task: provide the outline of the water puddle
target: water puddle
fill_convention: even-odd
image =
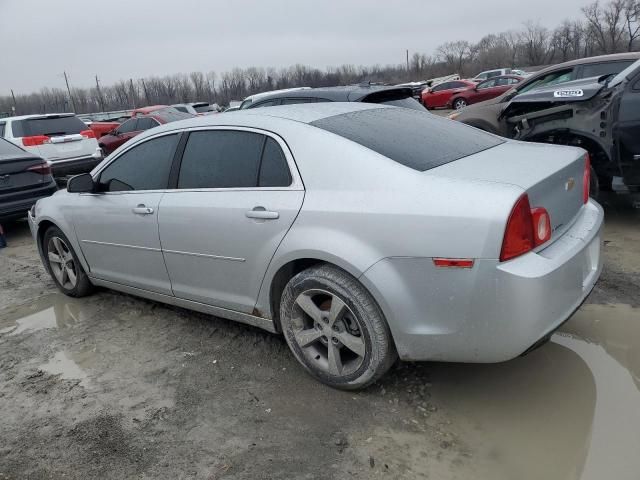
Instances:
[[[60,351],[48,362],[38,368],[52,375],[60,375],[60,378],[70,380],[80,380],[80,385],[86,387],[88,383],[88,376],[74,360],[64,351]]]
[[[8,334],[9,336],[55,328],[68,328],[87,318],[96,311],[96,307],[92,307],[88,302],[74,299],[61,294],[45,295],[26,305],[11,309],[0,310],[0,335]]]
[[[494,365],[433,365],[434,396],[447,410],[460,438],[474,454],[473,466],[476,478],[509,479],[564,479],[599,480],[604,478],[638,480],[640,470],[640,343],[640,310],[626,305],[584,305],[548,344],[526,356],[507,363]]]

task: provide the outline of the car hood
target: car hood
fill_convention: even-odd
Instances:
[[[561,102],[565,103],[586,101],[596,96],[606,85],[604,81],[607,76],[598,76],[566,82],[559,84],[536,88],[524,93],[518,95],[512,99],[512,103],[551,102]]]

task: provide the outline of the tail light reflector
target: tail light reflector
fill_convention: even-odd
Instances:
[[[433,261],[436,267],[447,268],[472,268],[474,264],[474,259],[444,258],[433,258]]]
[[[590,158],[589,154],[585,154],[585,166],[583,176],[583,203],[587,203],[589,199],[590,191],[591,164]]]
[[[35,165],[27,168],[26,170],[29,171],[42,174],[43,175],[48,175],[52,173],[51,166],[49,163],[43,163],[41,164]]]
[[[550,216],[544,207],[536,207],[531,210],[533,225],[534,239],[534,243],[536,247],[544,243],[550,239],[551,235],[551,231]]]
[[[80,134],[85,138],[96,138],[95,132],[93,130],[89,129],[87,130],[81,131]]]
[[[28,147],[33,146],[37,146],[45,144],[50,143],[50,137],[43,135],[38,135],[32,136],[23,137],[22,140],[23,145]]]

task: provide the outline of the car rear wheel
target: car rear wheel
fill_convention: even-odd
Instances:
[[[363,388],[378,380],[393,364],[397,356],[389,328],[379,307],[367,290],[353,277],[342,270],[330,265],[319,265],[306,270],[293,277],[286,286],[281,299],[280,312],[281,326],[287,342],[295,357],[315,378],[332,387],[347,390]]]
[[[93,288],[69,241],[59,228],[55,227],[50,227],[45,233],[42,245],[43,254],[47,268],[58,288],[68,296],[77,297],[85,296],[91,293]]]
[[[458,110],[459,110],[467,106],[467,101],[463,98],[457,98],[452,102],[453,109]]]

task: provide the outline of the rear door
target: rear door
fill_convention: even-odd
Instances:
[[[74,204],[74,226],[83,253],[90,267],[91,275],[101,279],[164,294],[171,295],[170,282],[163,259],[158,231],[158,211],[161,198],[167,188],[172,162],[180,134],[168,134],[146,140],[123,152],[100,171],[98,178],[100,192],[93,194],[79,194]]]
[[[219,128],[191,132],[186,144],[174,190],[168,191],[161,201],[159,219],[160,236],[165,260],[175,296],[245,313],[252,313],[264,274],[278,246],[299,212],[304,196],[304,191],[290,152],[283,141],[270,133],[248,129],[230,129]]]

